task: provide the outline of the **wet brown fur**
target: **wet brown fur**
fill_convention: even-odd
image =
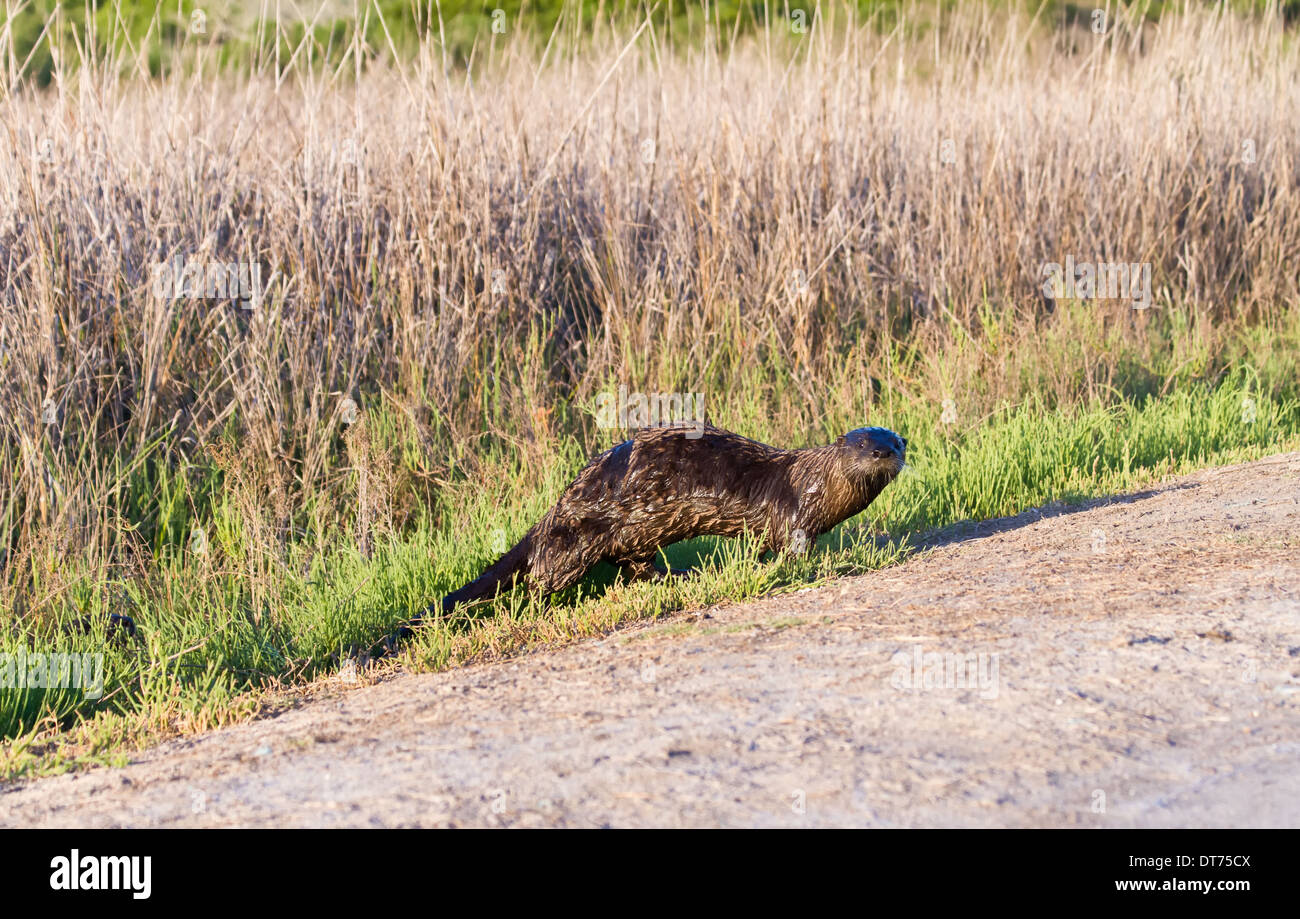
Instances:
[[[906,441],[883,428],[859,428],[827,446],[785,451],[706,424],[698,437],[689,436],[698,429],[680,426],[649,428],[593,458],[540,521],[511,549],[473,581],[442,599],[444,613],[463,603],[491,597],[521,578],[529,587],[546,595],[573,585],[602,559],[621,566],[632,577],[655,576],[654,559],[659,548],[700,535],[735,537],[747,532],[763,539],[763,550],[780,551],[801,531],[808,542],[866,508],[903,467]]]

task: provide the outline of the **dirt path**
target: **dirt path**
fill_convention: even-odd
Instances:
[[[401,677],[315,701],[275,718],[160,747],[125,768],[36,781],[0,792],[0,824],[30,826],[815,825],[1300,825],[1300,453],[1202,473],[1083,510],[1050,508],[947,533],[931,550],[904,565],[815,590],[627,629],[601,640],[456,672]]]

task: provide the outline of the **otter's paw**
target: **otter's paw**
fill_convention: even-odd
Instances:
[[[107,635],[111,638],[116,637],[120,634],[127,635],[131,637],[137,637],[137,631],[136,626],[132,617],[122,614],[112,613],[109,617],[109,621],[107,629]]]
[[[671,569],[657,569],[657,576],[660,578],[688,578],[693,576],[697,573],[695,569],[681,569],[673,568]]]
[[[396,631],[381,639],[370,647],[370,656],[376,660],[389,658],[398,652],[400,644],[411,637],[415,633],[410,627],[404,625],[399,627]]]

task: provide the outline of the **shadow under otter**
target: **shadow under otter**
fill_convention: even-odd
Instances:
[[[798,539],[809,546],[816,537],[865,509],[903,468],[907,440],[882,427],[859,428],[840,437],[831,445],[785,451],[706,424],[703,429],[679,426],[648,428],[590,460],[543,518],[512,548],[474,580],[443,598],[439,608],[446,614],[460,604],[490,598],[520,581],[544,596],[573,585],[601,560],[618,565],[632,579],[668,575],[654,565],[658,549],[679,541],[705,535],[735,537],[746,533],[761,534],[763,551],[780,551]],[[425,610],[424,616],[436,615],[437,603]]]

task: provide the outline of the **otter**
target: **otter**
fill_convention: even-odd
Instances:
[[[665,426],[640,429],[633,437],[596,456],[584,467],[555,504],[522,539],[474,580],[441,599],[441,611],[446,614],[461,604],[492,597],[521,579],[531,589],[547,596],[573,585],[601,560],[612,562],[633,580],[680,574],[655,566],[658,549],[682,540],[705,535],[736,537],[749,532],[762,540],[762,551],[778,552],[800,539],[805,544],[866,508],[904,467],[907,440],[879,426],[854,429],[827,446],[784,450],[706,424],[702,427]],[[423,615],[431,616],[439,604],[432,604]]]

